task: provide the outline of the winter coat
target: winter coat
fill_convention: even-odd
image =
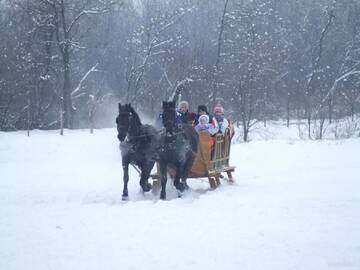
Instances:
[[[216,120],[212,115],[208,115],[209,119],[210,128],[208,129],[207,129],[210,134],[211,135],[215,135],[219,130],[218,124]],[[197,115],[194,121],[194,127],[196,127],[199,123],[199,119],[200,115]]]
[[[210,134],[210,130],[213,128],[212,124],[202,124],[200,123],[198,124],[194,127],[197,132],[204,131],[208,131]]]
[[[224,134],[226,129],[229,127],[229,123],[227,119],[222,115],[215,115],[215,119],[217,120],[219,127],[219,133],[220,131],[223,135]]]

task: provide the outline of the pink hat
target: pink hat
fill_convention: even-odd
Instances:
[[[219,113],[224,114],[224,108],[219,104],[217,104],[214,109],[214,113]]]

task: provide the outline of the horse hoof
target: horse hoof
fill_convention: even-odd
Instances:
[[[183,183],[184,187],[185,190],[189,190],[190,188],[188,184],[187,183]]]
[[[185,191],[186,188],[184,184],[183,183],[179,183],[175,186],[177,190],[181,192]]]
[[[128,201],[129,199],[128,195],[122,195],[122,201]]]
[[[160,198],[162,200],[166,200],[166,194],[162,192],[161,191]]]
[[[142,186],[143,192],[148,192],[152,189],[152,185],[149,183],[145,183],[147,184],[140,185]]]

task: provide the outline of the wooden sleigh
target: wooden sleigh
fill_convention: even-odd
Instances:
[[[210,136],[208,132],[199,132],[199,148],[188,178],[208,178],[211,189],[216,189],[221,184],[220,179],[224,177],[223,173],[227,173],[227,180],[231,183],[235,182],[232,174],[235,170],[236,166],[230,166],[229,163],[231,143],[231,136],[230,131],[228,128],[224,135],[220,134],[215,135],[215,143],[212,151],[210,147],[211,142],[214,138]],[[153,182],[153,186],[155,190],[161,186],[160,179],[160,168],[157,162],[157,173],[151,175]],[[169,167],[167,172],[172,176],[176,173]]]

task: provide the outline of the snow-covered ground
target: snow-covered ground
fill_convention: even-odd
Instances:
[[[135,170],[131,168],[129,188],[130,202],[121,202],[122,182],[122,169],[115,129],[97,130],[93,136],[86,131],[67,131],[64,137],[59,136],[57,131],[33,131],[28,138],[25,132],[0,133],[0,269],[9,270],[34,269],[38,270],[143,269],[207,269],[277,269],[360,269],[360,139],[316,141],[299,140],[289,134],[265,141],[261,135],[248,144],[236,144],[232,146],[231,164],[237,166],[235,174],[236,184],[230,185],[225,182],[219,189],[211,192],[205,179],[189,180],[192,190],[179,199],[172,185],[168,185],[168,201],[161,201],[151,193],[143,195],[139,192],[138,178]]]

